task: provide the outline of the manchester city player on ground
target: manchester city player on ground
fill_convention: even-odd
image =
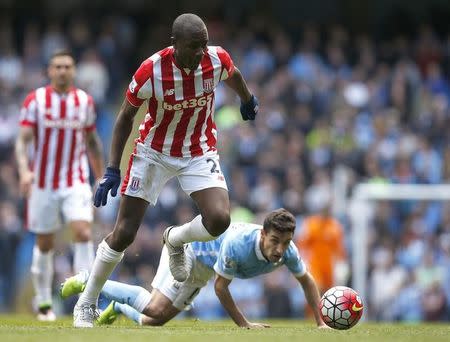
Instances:
[[[107,280],[101,292],[113,302],[100,315],[97,324],[110,324],[122,313],[139,324],[156,326],[165,324],[183,310],[187,309],[199,292],[215,274],[215,292],[221,303],[232,319],[238,326],[248,328],[259,328],[270,327],[266,324],[250,322],[237,307],[229,291],[229,285],[234,277],[245,279],[271,272],[284,264],[302,286],[307,300],[313,311],[317,326],[326,327],[319,315],[318,306],[320,298],[316,283],[306,268],[292,240],[296,224],[294,216],[283,208],[272,212],[265,218],[263,226],[245,223],[232,223],[229,229],[216,240],[205,242],[193,242],[187,245],[186,254],[187,267],[190,271],[188,279],[181,283],[173,279],[169,269],[167,248],[163,247],[160,263],[152,285],[153,289],[151,293],[144,288]],[[66,280],[61,286],[61,294],[63,298],[82,292],[89,276],[86,271]]]

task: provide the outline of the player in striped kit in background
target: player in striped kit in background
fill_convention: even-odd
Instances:
[[[193,14],[183,14],[175,19],[172,28],[172,45],[154,54],[144,61],[133,76],[115,124],[108,167],[95,195],[94,205],[106,205],[108,192],[115,197],[121,180],[119,167],[125,143],[131,131],[133,120],[140,106],[146,101],[147,111],[144,122],[140,125],[138,137],[121,190],[122,196],[118,215],[114,231],[100,243],[92,270],[84,291],[74,309],[74,327],[92,327],[96,316],[96,307],[99,294],[106,280],[123,256],[123,252],[133,241],[149,204],[154,205],[165,183],[176,175],[182,188],[195,202],[200,212],[192,221],[178,227],[168,227],[162,236],[168,249],[170,271],[177,281],[183,282],[188,276],[183,245],[190,242],[214,240],[227,229],[230,223],[230,207],[227,186],[219,164],[219,157],[215,146],[217,137],[214,119],[214,92],[218,83],[223,80],[241,99],[241,113],[244,120],[255,120],[258,108],[257,99],[250,92],[240,72],[234,65],[228,53],[219,46],[208,46],[208,31],[202,19]]]
[[[19,174],[21,191],[28,199],[28,222],[29,230],[36,234],[31,270],[31,274],[39,312],[37,317],[39,320],[52,321],[56,318],[52,310],[52,294],[54,233],[61,227],[60,216],[72,231],[74,246],[74,258],[73,271],[89,270],[94,260],[94,251],[91,239],[91,225],[93,218],[93,209],[91,205],[92,193],[89,181],[89,165],[86,151],[89,155],[93,171],[96,178],[101,176],[104,167],[101,142],[96,132],[95,122],[96,116],[92,97],[82,90],[74,87],[75,69],[75,61],[70,52],[62,50],[54,53],[50,59],[48,69],[50,84],[32,91],[26,98],[22,108],[20,120],[20,130],[15,150]],[[28,145],[34,143],[33,163],[28,162]]]

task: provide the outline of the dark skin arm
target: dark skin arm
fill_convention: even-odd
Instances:
[[[96,179],[101,179],[104,168],[104,164],[102,150],[102,144],[96,130],[86,132],[86,142],[87,150],[92,170]]]
[[[233,73],[228,79],[224,80],[224,81],[230,88],[236,92],[236,93],[240,98],[242,102],[242,103],[246,103],[250,101],[251,97],[251,94],[245,81],[240,71],[236,66],[235,69]]]
[[[125,145],[133,127],[133,122],[139,108],[132,105],[125,99],[120,109],[114,126],[112,139],[109,158],[109,167],[119,168],[121,159]]]
[[[215,292],[221,303],[229,315],[238,326],[249,329],[256,328],[266,328],[271,326],[266,324],[260,323],[255,323],[249,322],[237,306],[233,299],[229,290],[229,285],[232,281],[219,275],[217,275],[214,286],[215,288]]]

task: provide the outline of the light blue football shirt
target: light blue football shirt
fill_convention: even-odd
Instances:
[[[193,242],[190,244],[197,259],[205,265],[213,269],[218,274],[225,278],[230,279],[235,277],[245,279],[271,272],[282,265],[286,265],[290,271],[294,276],[299,277],[306,273],[306,267],[303,261],[300,257],[295,245],[292,241],[288,248],[280,260],[275,263],[270,262],[264,257],[260,248],[260,243],[262,226],[254,224],[242,223],[232,223],[225,233],[215,240],[204,242]]]

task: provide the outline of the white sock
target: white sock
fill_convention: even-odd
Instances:
[[[134,308],[141,313],[142,313],[147,306],[151,301],[152,296],[150,292],[145,289],[142,289],[145,291],[141,291],[134,302],[133,305]]]
[[[44,305],[52,305],[52,283],[54,270],[53,263],[53,256],[54,252],[52,250],[45,253],[41,252],[39,248],[35,245],[33,249],[33,255],[31,268],[31,272],[32,280],[34,288],[36,295],[36,299],[38,307]]]
[[[94,262],[95,257],[93,243],[91,240],[86,242],[76,242],[73,244],[74,252],[73,268],[75,275],[81,271],[90,271]]]
[[[120,262],[123,257],[124,253],[115,251],[109,247],[104,239],[98,246],[97,254],[88,280],[84,292],[80,296],[77,304],[84,305],[89,305],[93,304],[97,305],[98,298],[102,288],[106,281],[109,277],[117,264]]]
[[[174,246],[180,246],[186,243],[197,241],[208,241],[216,239],[217,237],[211,235],[204,226],[202,222],[202,217],[198,214],[192,221],[185,224],[181,226],[171,229],[168,238],[170,244]]]

